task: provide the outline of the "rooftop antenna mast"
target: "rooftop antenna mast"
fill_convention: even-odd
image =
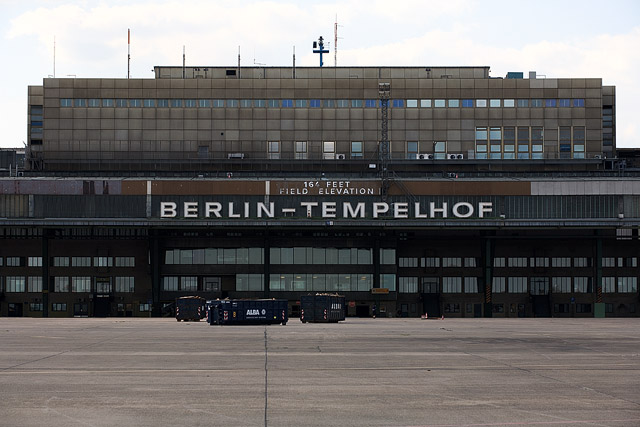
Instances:
[[[128,29],[128,64],[127,75],[127,79],[131,78],[130,77],[130,29]]]
[[[293,63],[292,74],[292,78],[294,79],[296,78],[295,61],[296,63],[295,50],[295,46],[293,46]]]
[[[329,53],[329,50],[324,48],[324,40],[322,36],[320,36],[317,42],[315,40],[313,43],[313,53],[319,53],[320,63],[320,67],[324,66],[323,65],[323,54],[325,53]]]
[[[338,27],[342,25],[338,25],[337,17],[337,13],[336,15],[336,19],[334,25],[334,66],[337,67],[337,59],[338,39],[339,39],[338,34]]]
[[[237,75],[238,73],[238,79],[241,78],[241,59],[240,50],[240,46],[238,46],[238,70]]]
[[[183,67],[182,74],[182,78],[185,79],[186,77],[186,60],[185,45],[183,45],[183,64],[182,69]]]

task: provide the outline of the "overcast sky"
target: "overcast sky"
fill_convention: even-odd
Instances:
[[[294,45],[298,66],[317,66],[319,61],[312,51],[312,42],[322,35],[328,42],[331,53],[325,60],[325,66],[334,66],[334,21],[338,21],[338,66],[406,65],[410,66],[469,65],[490,66],[492,77],[504,77],[508,71],[535,71],[547,77],[601,77],[604,84],[617,86],[617,147],[640,147],[640,0],[529,1],[401,0],[343,0],[335,2],[288,1],[148,0],[74,1],[50,0],[0,0],[1,51],[3,55],[0,85],[0,147],[18,147],[26,140],[27,85],[42,85],[42,79],[54,73],[54,36],[56,48],[55,77],[106,77],[125,78],[127,71],[127,29],[131,28],[131,77],[152,79],[154,65],[181,65],[183,44],[186,48],[187,65],[223,66],[236,64],[239,45],[243,65],[291,66]]]

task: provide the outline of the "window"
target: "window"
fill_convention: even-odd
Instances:
[[[507,108],[513,108],[515,105],[515,100],[513,99],[505,99],[503,102],[504,107]]]
[[[473,100],[471,99],[463,99],[462,102],[462,107],[465,108],[469,108],[473,107]]]
[[[85,292],[91,292],[91,277],[72,277],[72,292],[78,292],[76,293]]]
[[[468,267],[472,268],[477,267],[476,258],[472,257],[465,257],[464,260],[464,267]]]
[[[636,293],[638,289],[637,286],[637,277],[618,277],[617,281],[618,287],[618,293]]]
[[[442,293],[461,293],[462,289],[462,277],[442,277]]]
[[[226,102],[227,107],[230,108],[237,108],[238,106],[238,100],[234,99],[228,99]]]
[[[552,277],[552,293],[571,293],[571,277]]]
[[[577,304],[576,305],[576,312],[579,313],[591,313],[591,304],[583,303],[579,303]]]
[[[243,108],[251,108],[252,106],[252,100],[250,99],[241,99],[240,102],[240,107]]]
[[[431,99],[424,99],[420,100],[420,107],[423,108],[430,108],[432,107],[432,103]]]
[[[141,100],[137,99],[133,99],[129,100],[129,107],[141,107],[142,103],[141,104]]]
[[[211,106],[211,101],[208,99],[199,99],[198,102],[198,106],[201,108],[210,108]]]
[[[100,107],[100,99],[89,99],[88,102],[88,106],[91,107]]]
[[[280,157],[280,148],[279,141],[268,141],[267,145],[268,147],[268,158],[271,159],[279,159]]]
[[[146,107],[155,107],[155,100],[153,99],[145,99],[143,102],[143,106]]]
[[[180,290],[183,291],[197,291],[197,277],[187,276],[183,277],[180,277]]]
[[[335,108],[335,101],[331,99],[326,99],[324,100],[323,101],[323,107],[326,108]]]
[[[377,100],[373,99],[369,99],[365,100],[365,107],[368,108],[376,108],[377,106]]]
[[[42,265],[42,257],[28,257],[28,261],[27,265],[30,267],[41,267]]]
[[[264,287],[264,275],[260,274],[236,274],[236,291],[263,291]]]
[[[323,144],[323,158],[326,159],[334,159],[335,157],[335,142],[333,141],[324,141]]]
[[[530,280],[530,295],[549,295],[549,277],[531,277]]]
[[[508,267],[527,267],[527,258],[525,257],[509,257],[507,261],[508,261]]]
[[[355,100],[351,100],[351,107],[354,108],[362,108],[363,104],[363,101],[358,99],[353,99]]]
[[[563,304],[554,304],[554,312],[557,313],[569,313],[569,304],[565,304],[567,303]]]
[[[518,127],[517,129],[518,159],[528,159],[529,157],[530,146],[529,127]]]
[[[20,293],[25,292],[25,277],[21,276],[7,276],[5,279],[5,292],[10,293]]]
[[[584,99],[573,99],[573,107],[584,107]]]
[[[459,257],[443,257],[442,260],[442,266],[445,267],[461,267],[462,265],[462,259]]]
[[[336,104],[338,108],[347,108],[349,107],[349,103],[348,100],[341,99],[336,101]]]
[[[558,102],[558,107],[570,107],[571,105],[571,100],[569,99],[559,99]]]
[[[216,99],[212,100],[212,106],[215,108],[223,108],[225,104],[225,101],[222,99]]]
[[[542,100],[540,99],[532,99],[531,102],[531,107],[542,107],[543,105]]]
[[[439,280],[437,277],[423,277],[422,280],[422,293],[435,293],[435,294],[439,293],[439,288],[438,284]]]
[[[546,99],[545,102],[545,107],[556,107],[556,99]]]
[[[487,107],[487,100],[485,99],[477,99],[476,102],[476,107],[480,108],[484,108]]]
[[[196,106],[196,100],[194,99],[186,99],[184,102],[186,108],[195,108]]]
[[[486,159],[487,155],[488,133],[486,127],[476,127],[475,138],[476,136],[476,157],[480,159]]]
[[[459,105],[459,100],[457,99],[449,99],[448,102],[448,107],[451,108],[457,108],[461,105]]]
[[[43,303],[30,303],[30,311],[34,312],[38,312],[43,311]]]
[[[182,100],[180,99],[171,99],[171,107],[174,108],[181,108],[182,106]]]
[[[527,99],[518,99],[517,102],[517,106],[520,107],[528,107],[529,105],[529,100]]]
[[[437,257],[426,257],[421,259],[421,267],[431,268],[435,268],[440,266],[440,259]]]
[[[266,105],[266,101],[264,100],[259,99],[255,99],[254,101],[253,99],[253,106],[256,108],[264,108]]]
[[[69,292],[69,277],[54,277],[54,292]]]
[[[392,100],[392,107],[395,108],[403,108],[404,106],[404,100],[400,99],[396,99]]]
[[[611,268],[616,267],[616,258],[614,257],[603,257],[602,260],[602,267],[604,267]]]
[[[434,144],[434,155],[435,159],[445,159],[446,155],[446,141],[435,141]]]
[[[590,277],[574,277],[573,280],[574,288],[574,292],[577,293],[588,293],[592,292],[591,286],[591,282]]]
[[[288,99],[284,99],[280,102],[282,102],[282,108],[292,108],[293,106],[293,100]]]
[[[146,303],[142,303],[140,304],[139,305],[139,312],[150,312],[151,310],[151,304]]]
[[[307,159],[307,141],[296,141],[295,144],[295,158],[298,159]]]
[[[571,127],[559,127],[559,144],[560,158],[570,158],[571,152]]]
[[[417,108],[418,106],[418,100],[413,100],[409,99],[411,100],[407,100],[407,108]]]
[[[573,127],[573,158],[585,158],[585,127]]]
[[[135,267],[135,257],[115,257],[115,266],[118,267]]]
[[[501,100],[499,99],[491,99],[490,102],[489,106],[493,108],[499,108],[501,105]]]
[[[126,99],[116,99],[116,107],[121,108],[126,108],[128,105],[128,103]]]
[[[322,104],[321,100],[317,99],[313,99],[309,101],[309,106],[312,108],[319,108],[323,105]]]
[[[298,108],[306,108],[307,106],[307,101],[304,99],[299,99],[295,100],[295,107]]]
[[[42,292],[43,290],[42,281],[42,277],[40,276],[31,276],[29,277],[28,278],[27,291],[30,292]]]
[[[395,291],[396,289],[396,275],[394,274],[380,274],[380,287],[383,288],[389,289],[389,291]]]
[[[493,277],[492,280],[492,293],[503,293],[505,292],[505,288],[506,278],[504,277]]]
[[[467,293],[478,293],[478,288],[477,277],[465,277],[464,280],[464,292]]]
[[[161,99],[157,100],[157,106],[160,107],[164,108],[169,107],[169,100],[167,99]]]
[[[444,304],[444,312],[447,313],[459,313],[460,311],[460,304],[456,303],[448,303]]]
[[[71,107],[72,105],[72,99],[66,98],[61,98],[60,101],[60,107]]]
[[[11,267],[18,267],[23,266],[24,262],[24,258],[20,257],[7,257],[6,260],[6,266]]]
[[[163,290],[166,291],[177,291],[178,289],[178,277],[163,277]]]
[[[527,293],[527,277],[508,277],[508,293]]]
[[[407,268],[418,267],[418,258],[416,257],[399,257],[398,262],[398,266],[400,267]]]
[[[615,293],[616,291],[616,278],[614,277],[602,277],[602,292],[605,293]]]
[[[434,101],[434,107],[437,108],[444,108],[446,104],[444,99],[437,99],[435,100]]]
[[[94,267],[112,267],[113,265],[113,258],[111,257],[94,257],[93,259],[93,263]]]
[[[87,106],[87,102],[86,99],[74,99],[74,107],[85,107]]]
[[[416,141],[407,141],[407,159],[416,159],[418,154],[418,142]]]
[[[352,141],[351,144],[351,158],[361,158],[363,157],[362,146],[362,142],[358,141]]]
[[[398,292],[403,293],[418,293],[418,277],[398,277]]]
[[[576,267],[590,267],[591,262],[591,258],[583,257],[577,257],[573,258],[573,266]]]
[[[134,277],[115,277],[115,292],[128,293],[133,293],[135,289],[135,281]]]
[[[52,303],[52,311],[57,312],[66,312],[67,310],[67,304],[65,303]]]
[[[549,267],[549,258],[543,257],[533,257],[531,258],[530,259],[530,266],[533,267]]]
[[[394,249],[380,249],[380,264],[391,265],[395,265],[396,263],[396,250]]]
[[[505,267],[505,260],[507,260],[503,257],[496,257],[495,259],[494,257],[493,266],[496,267]]]

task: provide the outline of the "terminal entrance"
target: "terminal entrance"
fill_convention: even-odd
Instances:
[[[8,317],[23,317],[23,304],[21,303],[9,303],[8,306]]]
[[[549,277],[536,277],[531,279],[531,286],[530,293],[534,317],[551,317],[549,289]]]
[[[440,301],[439,294],[430,293],[426,294],[421,294],[423,303],[423,313],[427,314],[430,317],[441,317],[440,305]]]
[[[73,313],[74,317],[88,317],[89,312],[88,309],[88,303],[84,302],[79,302],[81,303],[74,303],[74,309]]]

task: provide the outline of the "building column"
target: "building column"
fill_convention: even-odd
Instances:
[[[484,260],[484,317],[492,317],[492,292],[493,262],[492,239],[485,238],[482,257]]]
[[[161,285],[160,278],[160,261],[159,238],[157,235],[158,231],[154,230],[149,230],[149,244],[151,268],[152,301],[152,316],[161,316],[161,308],[159,305],[160,297],[159,299]]]
[[[270,291],[269,288],[271,270],[270,267],[270,248],[269,235],[268,231],[265,231],[265,236],[263,240],[264,261],[263,270],[263,298],[269,298]]]
[[[49,288],[50,281],[49,274],[49,230],[43,228],[42,235],[42,295],[43,313],[43,317],[48,317],[49,298],[48,298],[50,289]]]

